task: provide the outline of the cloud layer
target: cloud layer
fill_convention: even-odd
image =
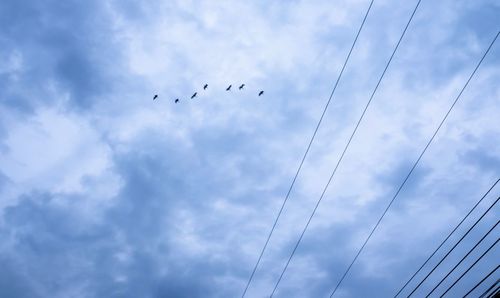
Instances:
[[[240,296],[364,14],[370,1],[151,1],[17,1],[7,0],[0,2],[0,267],[0,297],[229,297]],[[424,0],[330,188],[277,291],[278,297],[323,297],[329,294],[498,30],[499,5],[493,1],[443,1],[436,3]],[[499,175],[500,49],[497,42],[390,212],[338,292],[338,297],[386,297],[394,294]],[[337,160],[413,8],[413,1],[376,0],[352,57],[247,296],[260,297],[269,295],[289,254]],[[495,221],[496,208],[445,265],[449,268]],[[468,289],[492,268],[485,260],[454,289],[456,294]],[[478,216],[500,193],[498,186],[474,214]],[[423,286],[422,295],[445,273],[445,267]],[[242,91],[224,92],[228,84],[248,86]],[[494,250],[488,260],[498,259],[498,250]],[[197,90],[200,99],[187,99]],[[257,97],[258,90],[265,90],[265,97]],[[493,235],[481,249],[492,243]],[[161,96],[153,103],[152,94]],[[200,92],[206,82],[210,88]]]

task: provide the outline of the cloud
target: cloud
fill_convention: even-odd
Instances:
[[[15,1],[3,1],[2,6],[2,37],[1,42],[3,55],[10,57],[11,65],[9,73],[15,72],[15,76],[7,76],[1,95],[7,105],[24,112],[31,112],[38,107],[55,104],[63,94],[70,102],[67,107],[82,109],[87,109],[93,105],[98,96],[110,91],[115,73],[111,69],[119,54],[110,52],[110,47],[97,45],[101,43],[111,45],[114,40],[105,40],[112,35],[112,29],[104,23],[109,19],[101,2],[89,2],[83,5],[75,1],[62,3],[51,1],[40,3],[31,2],[22,4]]]
[[[273,221],[367,7],[369,1],[240,1],[224,2],[202,1],[120,1],[60,2],[48,0],[42,3],[5,1],[0,4],[0,215],[0,292],[1,297],[223,297],[240,295]],[[389,70],[277,292],[278,296],[317,297],[328,295],[460,89],[494,34],[495,12],[499,7],[492,1],[446,1],[436,4],[424,1]],[[497,177],[498,102],[498,46],[494,47],[392,208],[339,291],[339,297],[388,296],[408,277]],[[247,296],[268,296],[304,224],[322,190],[411,11],[413,3],[377,0],[351,59]],[[484,263],[456,288],[458,293],[483,276],[488,269]],[[463,252],[493,219],[489,217],[458,252]],[[223,91],[227,85],[247,84],[243,91]],[[197,100],[186,99],[196,90],[201,95]],[[172,104],[173,98],[181,98],[181,104]],[[152,94],[161,95],[153,103]],[[206,82],[210,88],[200,92]]]

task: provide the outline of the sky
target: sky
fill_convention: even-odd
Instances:
[[[64,1],[4,0],[0,2],[0,268],[0,297],[240,297],[309,141],[368,6],[369,0],[220,1],[170,0],[163,1],[113,0]],[[499,29],[500,4],[493,0],[423,0],[317,212],[277,290],[275,297],[328,297]],[[392,297],[500,175],[500,41],[496,42],[381,224],[334,297]],[[246,297],[268,297],[345,145],[417,1],[376,0]],[[424,295],[497,220],[500,207],[496,206],[415,295]],[[497,246],[450,293],[450,297],[465,292],[490,271],[500,257]],[[498,185],[464,224],[462,234],[500,194]],[[460,268],[461,272],[499,236],[497,228]],[[229,84],[236,86],[246,83],[244,90],[224,91]],[[450,278],[438,290],[439,294],[452,282]],[[198,98],[188,99],[197,90]]]

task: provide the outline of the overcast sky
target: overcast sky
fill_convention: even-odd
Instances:
[[[0,9],[0,297],[240,297],[369,4],[369,0],[220,1],[170,0],[161,1],[111,0],[65,1],[1,0]],[[276,297],[328,297],[344,271],[499,29],[500,4],[494,0],[423,0],[350,147],[276,293]],[[500,175],[500,41],[496,42],[393,206],[334,297],[391,297]],[[264,297],[269,295],[413,9],[417,1],[376,0],[279,223],[246,297]],[[498,205],[418,292],[423,295],[498,219]],[[450,297],[468,290],[498,263],[500,252],[497,247],[452,290]],[[461,233],[500,195],[498,185],[468,220]],[[461,272],[500,235],[496,229],[461,268]],[[234,84],[231,93],[224,90],[229,84]],[[240,91],[234,88],[242,83],[247,85]],[[448,279],[438,293],[451,284]],[[198,98],[188,99],[197,90]]]

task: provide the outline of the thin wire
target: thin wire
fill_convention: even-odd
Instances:
[[[496,295],[500,293],[500,286],[499,286],[493,291],[495,292],[493,292],[486,297],[489,298],[494,297],[492,298],[499,297]]]
[[[392,199],[384,211],[372,230],[367,238],[359,250],[351,263],[338,283],[334,290],[330,296],[331,297],[333,296],[338,288],[353,265],[361,253],[373,234],[376,230],[387,212],[390,208],[416,167],[424,154],[425,153],[437,134],[460,97],[479,67],[495,41],[498,36],[498,32],[496,36],[481,59],[469,78],[450,108],[436,130],[431,138],[418,158],[406,177],[405,178]]]
[[[364,25],[370,11],[372,7],[374,0],[371,0],[368,8],[365,14],[362,22],[353,42],[337,79],[335,83],[332,91],[319,120],[298,168],[290,186],[268,236],[257,261],[253,269],[244,291],[242,295],[242,298],[244,297],[254,276],[260,262],[270,240],[287,201],[306,158],[320,126],[341,78],[349,60],[352,52],[356,44]]]
[[[492,270],[489,274],[482,279],[470,290],[462,297],[464,298],[474,291],[478,286],[479,286],[488,278],[500,268],[500,265],[496,265],[498,266]],[[490,288],[489,287],[485,293],[489,292],[492,288],[493,289],[498,282],[498,279],[496,283],[494,283]]]
[[[446,294],[463,278],[479,261],[496,245],[500,239],[500,238],[497,238],[497,240],[480,256],[464,273],[449,287],[448,288],[440,297],[441,298]]]
[[[293,257],[309,225],[331,182],[352,140],[356,133],[359,126],[365,115],[367,110],[370,105],[379,86],[386,73],[389,66],[393,59],[398,48],[410,24],[421,1],[419,0],[395,47],[380,77],[355,127],[340,157],[327,183],[324,188],[322,193],[315,206],[291,254],[276,283],[270,296],[271,297],[273,296],[287,269],[291,260]]]
[[[500,279],[497,279],[497,281],[491,285],[488,289],[479,296],[479,298],[483,298],[484,297],[493,289],[493,291],[489,296],[488,294],[488,298],[492,296],[491,295],[495,294],[495,293],[500,287],[500,286],[496,288],[494,287],[497,286],[500,281]]]
[[[454,270],[471,254],[483,241],[496,227],[500,222],[500,221],[497,221],[497,223],[475,244],[459,262],[448,272],[432,290],[426,296],[426,298],[427,298],[439,287]]]
[[[481,216],[467,231],[455,244],[441,259],[433,268],[422,280],[412,291],[407,297],[407,298],[411,296],[425,281],[436,269],[451,253],[460,243],[474,228],[482,219],[496,204],[500,199],[500,197],[498,197],[495,201]]]
[[[500,287],[500,286],[498,286],[486,297],[488,298],[492,297],[498,293],[499,293]],[[484,297],[491,289],[490,287],[488,290],[479,297],[480,298]],[[498,279],[497,281],[493,286],[497,285],[499,283]]]
[[[413,279],[422,269],[437,252],[445,243],[452,235],[461,225],[476,208],[484,199],[498,183],[500,179],[498,179],[481,198],[466,215],[458,224],[448,235],[442,242],[426,260],[420,267],[412,276],[403,286],[394,296],[394,298],[396,298],[403,290]]]

